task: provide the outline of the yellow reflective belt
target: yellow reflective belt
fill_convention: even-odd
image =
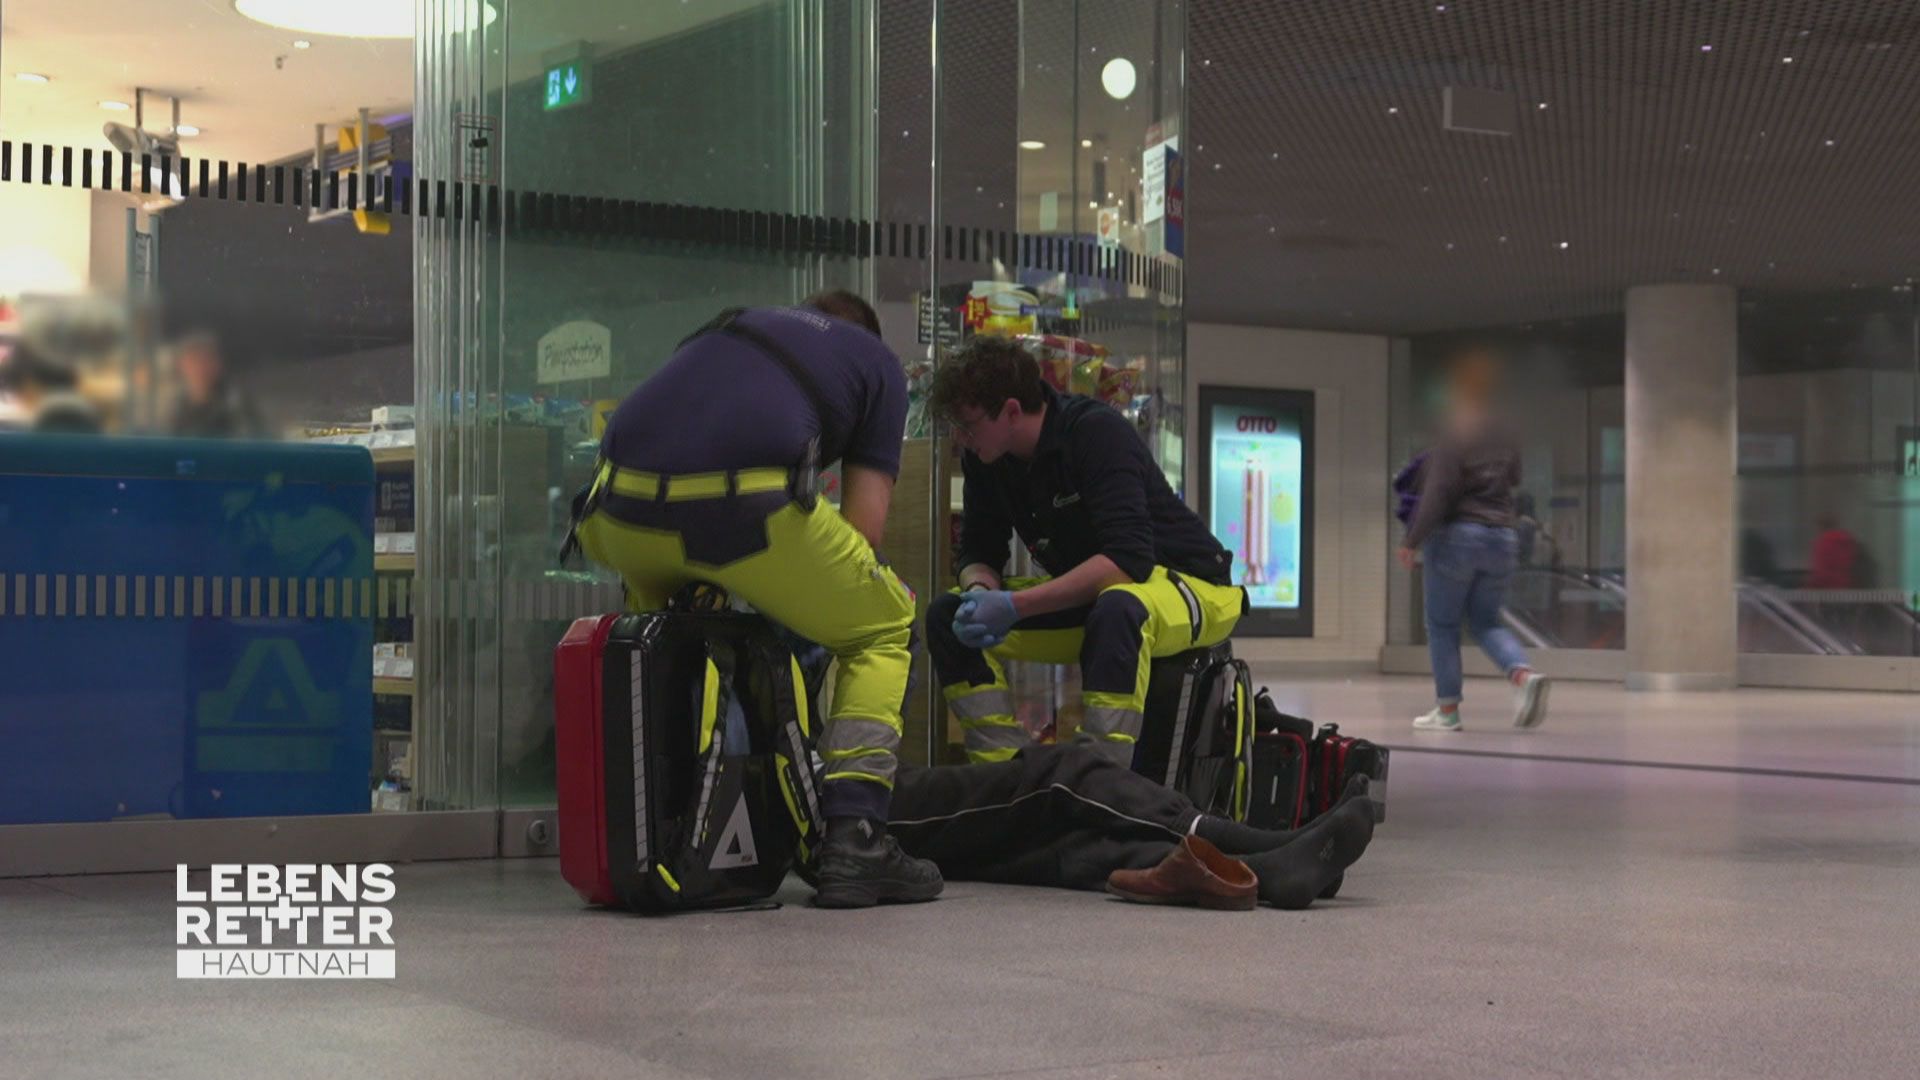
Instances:
[[[668,502],[721,498],[729,494],[728,473],[720,472],[668,476],[636,471],[619,470],[614,472],[610,486],[614,494],[629,498],[650,500],[658,498],[662,481],[666,484],[666,497]],[[734,475],[733,491],[739,494],[753,494],[784,490],[789,480],[788,471],[779,467],[738,470]]]
[[[681,891],[681,887],[677,881],[662,864],[656,864],[656,870],[658,874],[673,891],[677,893]]]

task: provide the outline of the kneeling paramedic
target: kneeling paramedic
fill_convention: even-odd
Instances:
[[[936,372],[929,405],[963,447],[963,518],[958,556],[960,589],[930,604],[925,635],[943,695],[962,726],[969,760],[979,763],[1009,760],[1030,739],[1016,721],[1003,663],[1009,659],[1081,666],[1084,711],[1079,736],[1121,765],[1130,765],[1141,728],[1151,660],[1227,639],[1245,610],[1245,593],[1230,582],[1231,555],[1172,490],[1134,427],[1120,412],[1092,398],[1058,393],[1041,379],[1037,361],[1013,340],[980,336]],[[1003,579],[1011,533],[1017,533],[1048,578]]]
[[[660,610],[685,583],[716,584],[798,635],[824,646],[840,662],[832,708],[819,749],[826,764],[822,808],[828,824],[819,857],[818,905],[860,908],[884,901],[930,900],[940,893],[943,881],[932,863],[907,856],[885,831],[910,667],[913,596],[876,553],[899,467],[907,398],[903,366],[881,341],[873,309],[851,292],[814,296],[805,307],[727,311],[680,345],[670,360],[617,407],[604,433],[597,476],[576,512],[576,539],[589,557],[621,573],[632,611]],[[837,459],[844,465],[841,509],[815,499],[816,470]]]

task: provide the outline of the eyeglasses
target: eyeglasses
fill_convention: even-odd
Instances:
[[[965,436],[970,442],[975,436],[975,430],[978,425],[996,418],[992,415],[984,412],[970,420],[962,420],[955,418],[948,418],[947,425],[950,432],[957,436]]]

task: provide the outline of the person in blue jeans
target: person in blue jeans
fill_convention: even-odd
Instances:
[[[1425,619],[1437,702],[1434,709],[1413,721],[1416,729],[1459,731],[1462,694],[1461,631],[1464,622],[1482,649],[1514,686],[1513,725],[1522,728],[1536,728],[1545,718],[1550,680],[1533,670],[1520,642],[1501,622],[1501,610],[1518,558],[1514,492],[1522,476],[1518,441],[1494,419],[1491,403],[1495,369],[1490,358],[1480,354],[1463,357],[1450,372],[1451,410],[1442,436],[1421,468],[1419,497],[1398,557],[1410,569],[1418,551],[1425,561],[1424,590]]]

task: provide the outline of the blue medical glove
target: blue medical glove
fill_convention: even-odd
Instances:
[[[983,628],[996,642],[1004,640],[1018,620],[1013,593],[1008,591],[974,590],[963,602],[956,615],[956,628],[965,623]]]
[[[980,650],[990,649],[1002,643],[1005,638],[993,636],[986,628],[974,623],[964,623],[956,620],[953,627],[956,638],[967,647]]]

